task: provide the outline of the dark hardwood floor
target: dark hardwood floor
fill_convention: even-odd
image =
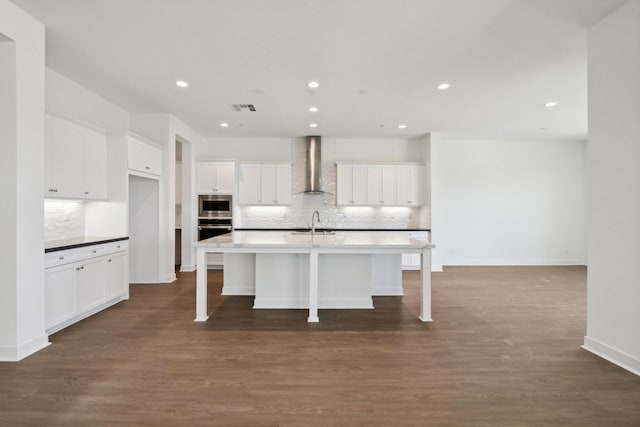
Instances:
[[[252,310],[250,297],[220,297],[221,273],[210,271],[210,304],[213,314],[207,323],[195,324],[195,274],[180,274],[177,283],[158,285],[131,285],[131,299],[49,337],[53,345],[19,363],[0,363],[0,426],[37,425],[308,426],[640,426],[640,378],[581,349],[585,328],[586,269],[577,267],[456,267],[433,275],[433,324],[418,322],[418,272],[404,272],[406,296],[375,298],[376,310],[320,310],[320,324],[307,324],[305,310]]]

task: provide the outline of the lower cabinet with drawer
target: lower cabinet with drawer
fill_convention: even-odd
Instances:
[[[45,257],[45,305],[46,333],[51,334],[98,312],[129,297],[128,270],[128,245],[125,241],[115,243],[103,244],[51,253]]]

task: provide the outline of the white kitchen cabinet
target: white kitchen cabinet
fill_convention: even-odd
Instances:
[[[396,169],[396,187],[397,205],[402,206],[419,206],[423,204],[423,188],[424,166],[420,165],[399,165]]]
[[[198,165],[198,194],[232,194],[234,189],[235,175],[235,165],[231,162],[200,162]]]
[[[127,293],[128,284],[127,277],[128,263],[126,251],[107,256],[105,266],[105,295],[106,299],[111,299]]]
[[[72,324],[124,299],[128,299],[128,242],[123,241],[100,244],[48,253],[45,257],[45,316],[47,333],[51,334]]]
[[[357,165],[339,164],[337,167],[337,204],[347,206],[360,206],[368,204],[368,192],[367,169],[367,165]]]
[[[98,199],[102,200],[107,199],[107,140],[106,135],[82,126],[47,114],[45,130],[45,181],[44,194],[46,198]]]
[[[76,272],[76,311],[83,312],[93,308],[103,301],[105,294],[105,261],[103,257],[99,257],[88,260],[82,262],[75,268]]]
[[[396,166],[392,165],[369,165],[367,168],[367,180],[368,184],[367,201],[368,205],[377,206],[392,206],[396,205]]]
[[[241,164],[239,176],[239,203],[246,205],[286,205],[291,203],[291,166],[288,164]]]
[[[127,137],[128,155],[128,169],[135,172],[142,173],[144,177],[147,174],[156,176],[160,176],[162,173],[162,150],[158,147],[152,144],[130,136]]]
[[[70,319],[76,314],[75,305],[75,286],[76,276],[75,265],[70,264],[60,266],[46,269],[45,272],[45,317],[46,327],[49,328],[54,325],[61,324]]]

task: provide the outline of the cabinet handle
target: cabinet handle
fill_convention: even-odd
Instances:
[[[149,166],[145,166],[145,169],[149,170],[151,168]]]
[[[64,256],[59,256],[59,260],[64,260]]]
[[[112,262],[112,259],[108,259],[108,262]]]
[[[412,201],[408,201],[409,205],[410,204],[414,203]]]
[[[381,200],[379,203],[384,204],[384,201]]]
[[[51,188],[47,191],[52,192],[57,192],[58,190],[54,188]]]
[[[98,252],[95,250],[93,250],[92,253],[94,253],[94,254]]]
[[[89,192],[87,191],[84,192],[85,195],[89,195]]]
[[[275,200],[272,202],[277,203],[278,203],[278,200]]]

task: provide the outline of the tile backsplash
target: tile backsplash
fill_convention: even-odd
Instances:
[[[84,236],[85,226],[85,210],[84,203],[80,201],[54,200],[44,200],[44,241],[52,241]]]
[[[297,141],[292,144],[292,186],[291,206],[240,206],[240,221],[236,222],[236,226],[244,228],[309,228],[311,224],[311,216],[315,210],[319,211],[321,221],[317,224],[319,228],[374,228],[378,229],[391,228],[429,228],[429,210],[425,208],[393,207],[336,207],[337,186],[336,145],[335,141],[325,140],[322,143],[322,187],[325,194],[305,194],[306,145]]]

